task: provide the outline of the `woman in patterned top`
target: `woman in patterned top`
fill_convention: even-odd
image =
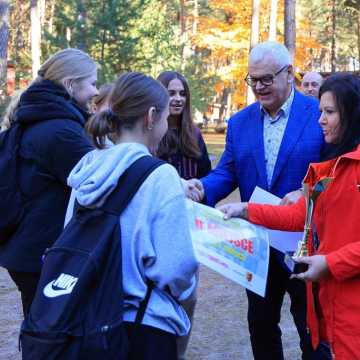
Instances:
[[[168,118],[168,130],[159,146],[157,154],[160,158],[172,164],[177,170],[179,174],[183,179],[200,178],[208,174],[211,169],[211,165],[205,143],[200,131],[193,122],[191,114],[191,107],[190,92],[188,84],[184,76],[174,71],[165,71],[158,76],[158,80],[167,88],[170,98],[170,104],[169,106],[170,114]]]

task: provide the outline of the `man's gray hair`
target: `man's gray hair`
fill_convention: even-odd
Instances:
[[[253,48],[250,52],[249,59],[250,63],[257,63],[263,60],[265,57],[270,56],[274,59],[278,66],[292,65],[290,54],[287,48],[282,44],[272,41],[268,41],[266,42],[260,43]]]

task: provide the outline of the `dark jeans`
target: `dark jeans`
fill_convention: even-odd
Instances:
[[[142,325],[136,326],[134,323],[126,322],[126,328],[129,341],[129,354],[127,360],[177,360],[177,348],[176,337],[175,335],[150,326]]]
[[[10,276],[16,285],[21,294],[21,298],[23,309],[24,318],[29,311],[31,304],[33,300],[35,295],[38,282],[40,278],[40,273],[34,273],[22,272],[7,270]]]
[[[309,360],[332,359],[324,355],[322,351],[314,351],[311,345],[310,336],[307,330],[306,321],[306,291],[305,284],[298,280],[289,280],[290,273],[280,263],[280,253],[271,248],[270,254],[268,280],[265,298],[263,298],[250,291],[247,291],[248,301],[248,322],[252,349],[255,360],[283,360],[284,358],[281,337],[282,333],[279,325],[283,301],[286,291],[289,295],[291,300],[290,310],[300,338],[300,347],[302,351],[302,360]]]

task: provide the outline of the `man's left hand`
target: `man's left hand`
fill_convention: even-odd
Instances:
[[[280,205],[290,205],[296,203],[303,195],[303,193],[300,188],[299,190],[297,190],[290,192],[284,196],[280,203]]]
[[[203,200],[204,196],[204,189],[202,184],[200,180],[193,178],[194,179],[185,180],[181,178],[181,180],[184,191],[186,197],[196,202],[200,202]]]

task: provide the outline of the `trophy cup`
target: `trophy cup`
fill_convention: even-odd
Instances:
[[[302,239],[298,242],[296,251],[293,253],[293,257],[300,257],[309,255],[308,246],[311,230],[311,222],[313,210],[313,206],[314,204],[313,200],[310,196],[310,190],[308,184],[303,184],[303,193],[305,198],[306,208],[306,215],[303,235]],[[295,263],[293,271],[296,274],[301,273],[306,271],[309,265],[302,263]]]
[[[317,182],[311,191],[308,184],[303,184],[303,191],[306,203],[306,215],[303,236],[299,242],[296,250],[292,256],[295,257],[300,257],[312,255],[316,249],[312,249],[309,255],[309,243],[311,232],[311,224],[315,201],[322,192],[326,189],[333,179],[334,178],[326,177]],[[294,267],[293,272],[297,274],[307,271],[308,265],[303,263],[295,263]]]

